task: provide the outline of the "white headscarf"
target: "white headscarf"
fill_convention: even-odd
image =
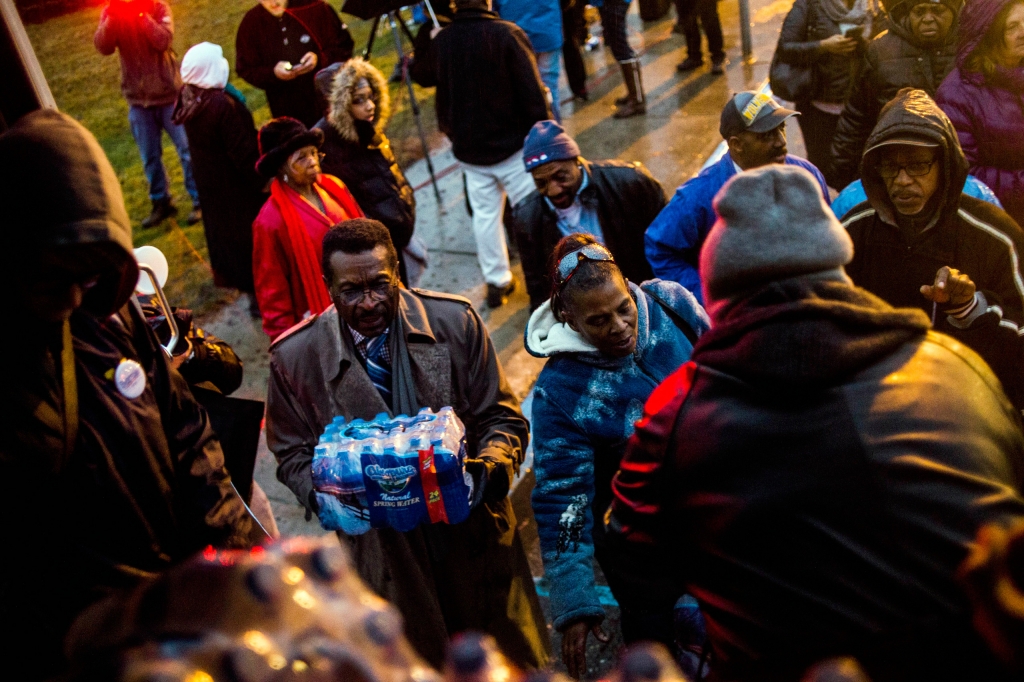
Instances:
[[[208,42],[202,42],[190,48],[185,54],[181,63],[181,75],[184,83],[207,89],[215,88],[223,89],[227,83],[230,69],[227,61],[224,57],[222,48],[218,45]]]

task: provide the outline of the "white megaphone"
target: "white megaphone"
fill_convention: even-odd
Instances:
[[[140,270],[135,292],[156,297],[156,301],[167,321],[171,336],[168,344],[162,346],[166,353],[170,356],[180,337],[178,327],[171,308],[162,289],[168,278],[169,272],[168,262],[164,254],[154,246],[147,245],[134,249],[134,254]]]

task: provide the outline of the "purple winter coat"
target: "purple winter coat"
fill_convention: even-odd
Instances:
[[[1007,213],[1019,224],[1024,225],[1024,67],[1009,69],[1000,66],[992,77],[965,69],[967,60],[978,46],[1001,10],[1015,0],[974,0],[966,4],[960,16],[960,42],[957,59],[957,67],[950,72],[937,91],[936,101],[955,126],[972,174],[990,187],[1002,203]]]

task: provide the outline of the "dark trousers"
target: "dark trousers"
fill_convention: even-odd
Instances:
[[[688,58],[695,60],[702,60],[701,39],[701,27],[707,38],[709,54],[713,62],[719,62],[725,59],[723,34],[718,13],[716,0],[675,0],[677,15],[677,22],[683,26]]]
[[[830,150],[840,116],[830,114],[820,110],[809,102],[802,102],[797,105],[797,109],[801,114],[797,119],[803,136],[806,150],[806,158],[823,172],[829,185],[835,187],[834,179],[830,175]]]
[[[675,641],[675,621],[674,606],[683,591],[662,576],[655,577],[650,569],[649,557],[641,550],[628,553],[620,548],[614,549],[595,543],[595,556],[607,580],[610,589],[620,608],[621,626],[624,641],[628,644],[639,641],[657,641],[672,649]]]
[[[584,0],[577,0],[571,6],[565,7],[563,3],[562,16],[563,34],[564,40],[562,50],[562,55],[568,81],[571,91],[577,95],[586,93],[586,82],[587,76],[585,66],[581,52],[581,45],[586,35],[583,15],[586,4]]]
[[[617,61],[622,62],[634,59],[638,56],[628,43],[626,17],[630,2],[626,0],[605,0],[599,9],[605,44],[612,52]]]

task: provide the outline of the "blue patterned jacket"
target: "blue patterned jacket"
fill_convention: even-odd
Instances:
[[[536,479],[532,502],[538,526],[546,578],[550,584],[552,624],[560,630],[578,619],[605,615],[596,590],[592,561],[595,537],[594,516],[601,518],[610,501],[610,482],[648,397],[656,386],[689,358],[693,346],[666,311],[667,306],[690,325],[697,336],[709,328],[708,316],[692,294],[678,283],[654,280],[630,287],[638,308],[637,348],[629,358],[613,359],[600,354],[567,326],[556,322],[547,302],[531,316],[526,332],[526,349],[535,356],[549,358],[536,383],[532,413]]]

